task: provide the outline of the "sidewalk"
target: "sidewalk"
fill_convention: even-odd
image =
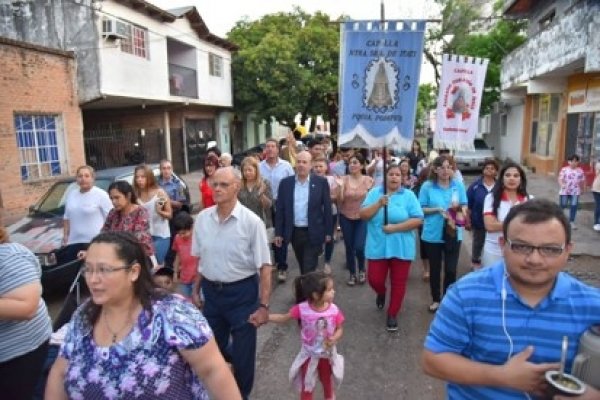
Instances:
[[[572,231],[572,240],[575,245],[572,253],[575,255],[587,255],[595,257],[600,257],[600,232],[597,232],[592,229],[593,223],[594,200],[591,192],[586,192],[580,198],[580,209],[577,214],[576,223],[578,229]],[[559,195],[558,194],[559,188],[555,177],[534,174],[527,170],[528,192],[535,197],[542,198],[558,202]],[[198,171],[183,175],[182,176],[189,186],[192,205],[194,209],[197,213],[199,201],[199,184],[203,176],[202,172]],[[471,250],[471,240],[470,235],[465,235],[465,239],[464,243],[467,249]]]

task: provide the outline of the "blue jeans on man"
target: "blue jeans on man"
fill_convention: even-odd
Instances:
[[[253,276],[233,283],[223,284],[202,279],[201,284],[204,295],[204,304],[203,313],[213,331],[215,339],[220,350],[226,360],[231,362],[237,384],[244,399],[248,399],[253,386],[254,378],[257,341],[257,328],[248,321],[249,316],[257,310],[259,302],[259,278],[257,274]]]

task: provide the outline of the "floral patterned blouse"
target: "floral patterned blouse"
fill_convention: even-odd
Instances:
[[[576,168],[571,168],[570,166],[566,166],[561,169],[559,173],[559,181],[561,184],[559,195],[580,195],[582,185],[585,179],[585,175],[582,169],[578,167]]]
[[[179,297],[168,295],[153,302],[152,311],[142,310],[132,330],[123,340],[109,347],[98,346],[94,341],[92,328],[82,316],[81,311],[85,304],[77,310],[69,324],[65,340],[60,350],[60,355],[66,359],[68,364],[66,372],[64,386],[69,398],[74,400],[107,399],[193,399],[209,400],[208,393],[191,368],[180,355],[179,350],[201,348],[213,336],[205,317],[190,303]]]
[[[143,206],[137,206],[137,208],[125,216],[120,212],[113,208],[109,213],[102,228],[101,232],[130,232],[138,239],[143,246],[147,256],[152,256],[154,253],[154,247],[150,231],[150,217],[148,212]]]

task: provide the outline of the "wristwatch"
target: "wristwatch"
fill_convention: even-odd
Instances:
[[[264,309],[269,310],[269,304],[260,303],[259,306],[259,308],[266,308]]]

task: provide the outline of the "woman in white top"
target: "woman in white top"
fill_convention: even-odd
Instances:
[[[65,249],[72,256],[66,259],[74,259],[78,252],[86,249],[91,240],[99,233],[109,212],[113,207],[108,194],[106,191],[95,186],[95,170],[90,166],[85,165],[79,167],[76,172],[76,181],[79,189],[70,191],[65,201],[65,208],[63,224],[63,238],[62,245],[69,247]]]
[[[154,246],[156,259],[158,266],[162,266],[169,248],[170,238],[169,220],[172,216],[172,208],[169,196],[158,185],[153,172],[147,165],[138,165],[134,171],[134,189],[140,203],[148,212],[150,216],[150,232]]]
[[[499,239],[502,235],[502,227],[504,219],[512,207],[531,198],[526,189],[527,182],[525,172],[519,164],[512,162],[507,162],[501,169],[497,183],[493,190],[485,197],[483,209],[483,215],[486,234],[481,262],[482,267],[487,267],[492,265],[503,258],[501,249],[499,243]]]
[[[593,229],[596,231],[600,231],[600,160],[598,160],[595,165],[595,178],[592,184],[592,192],[594,197],[595,203],[594,222]]]

